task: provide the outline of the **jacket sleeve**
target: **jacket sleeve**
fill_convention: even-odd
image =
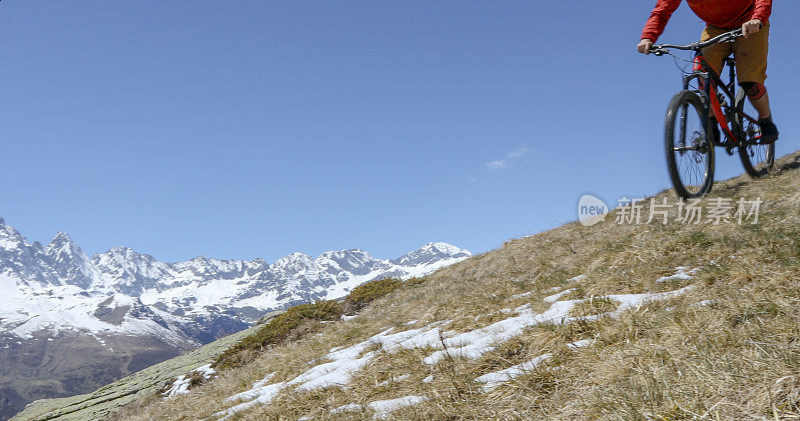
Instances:
[[[755,0],[755,7],[751,19],[758,19],[765,23],[767,22],[771,14],[772,0]]]
[[[649,39],[655,43],[663,32],[665,27],[671,16],[681,3],[681,0],[658,0],[656,5],[652,13],[645,26],[641,36],[642,39]],[[758,0],[763,3],[771,3],[771,0]]]

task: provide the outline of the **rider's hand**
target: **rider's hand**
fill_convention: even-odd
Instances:
[[[759,32],[762,26],[762,23],[760,19],[753,19],[744,23],[742,26],[742,34],[746,37],[752,34]]]
[[[653,45],[653,41],[649,39],[642,39],[637,46],[638,53],[639,52],[645,54],[650,54],[650,51]]]

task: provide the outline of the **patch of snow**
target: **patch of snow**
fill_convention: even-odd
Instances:
[[[528,292],[512,295],[511,299],[516,299],[528,297],[535,293],[534,291],[530,291]]]
[[[348,412],[356,412],[361,411],[363,410],[363,406],[357,404],[351,403],[352,404],[348,404],[340,406],[332,410],[331,411],[332,414],[336,414]]]
[[[583,339],[585,340],[581,340],[573,342],[567,345],[568,348],[573,350],[581,348],[590,346],[590,345],[594,344],[595,341],[591,339]]]
[[[260,380],[256,381],[253,385],[252,388],[259,388],[267,385],[272,378],[277,374],[277,372],[273,372],[268,374]]]
[[[530,304],[525,304],[518,307],[507,309],[509,308],[499,310],[499,312],[491,313],[494,314],[501,313],[505,314],[509,314],[514,313],[518,314],[529,308],[530,308]]]
[[[201,373],[205,380],[212,378],[211,377],[217,372],[211,367],[211,363],[206,365],[198,368],[192,371],[196,372]]]
[[[551,357],[553,355],[548,353],[539,356],[530,361],[520,364],[501,370],[485,374],[475,379],[476,382],[486,383],[483,387],[486,391],[490,390],[505,382],[525,374],[529,372]]]
[[[457,334],[444,340],[447,350],[438,350],[423,360],[428,364],[435,364],[448,355],[474,359],[494,349],[496,344],[506,341],[521,334],[528,327],[543,323],[555,323],[560,324],[578,318],[569,318],[569,312],[579,300],[559,301],[552,304],[548,310],[539,314],[535,314],[529,309],[524,310],[517,316],[502,320],[485,327],[470,331]]]
[[[659,293],[624,294],[617,294],[607,295],[603,297],[620,302],[620,304],[615,312],[612,312],[616,315],[623,311],[636,308],[648,302],[665,300],[679,296],[689,291],[694,287],[690,285],[677,290]]]
[[[183,375],[178,377],[169,389],[161,395],[166,398],[188,393],[191,382],[191,379],[185,375]],[[216,372],[211,366],[211,364],[209,364],[192,370],[192,372],[201,373],[202,377],[206,380],[210,379]]]
[[[419,321],[417,320],[412,320],[410,321],[405,323],[405,325],[410,326],[415,324]]]
[[[358,317],[357,315],[344,315],[344,314],[341,316],[341,320],[346,321],[352,320]]]
[[[363,352],[371,346],[379,346],[388,353],[403,347],[407,349],[434,346],[439,342],[440,330],[437,326],[444,322],[438,322],[419,329],[413,329],[391,334],[394,329],[390,328],[356,345],[329,353],[325,358],[332,361],[317,365],[290,381],[288,385],[297,385],[298,390],[311,390],[324,387],[346,385],[354,373],[364,367],[377,355],[375,351]]]
[[[672,275],[663,277],[656,279],[656,283],[661,283],[673,280],[685,280],[692,279],[694,274],[700,269],[695,268],[691,269],[681,266],[675,268],[676,273]]]
[[[409,330],[382,337],[376,338],[376,342],[379,343],[384,351],[391,352],[398,349],[407,349],[433,347],[439,347],[443,333],[438,326],[446,322],[436,322],[422,328]]]
[[[543,302],[544,301],[548,303],[552,303],[557,301],[562,297],[574,291],[576,289],[572,288],[563,291],[543,298]]]
[[[297,390],[312,390],[325,387],[346,385],[350,380],[354,373],[367,365],[375,356],[375,352],[368,352],[359,358],[345,358],[327,363],[320,364],[308,370],[288,383],[290,385],[297,385]]]
[[[559,286],[553,286],[555,287],[547,288],[549,289],[542,291],[545,293],[554,293],[558,292],[563,288]]]
[[[433,382],[434,378],[434,376],[432,375],[430,375],[428,376],[421,381],[424,383],[429,383]]]
[[[427,401],[428,398],[421,396],[416,396],[413,395],[395,399],[376,401],[368,404],[367,407],[375,411],[374,417],[377,419],[383,419],[388,417],[390,413],[399,409],[406,407],[411,406]]]
[[[246,400],[246,402],[242,403],[223,411],[218,412],[213,416],[222,417],[221,420],[228,419],[237,413],[245,410],[257,405],[262,405],[270,403],[281,391],[287,385],[283,382],[280,382],[249,390],[238,394],[225,399],[225,402]]]
[[[162,394],[163,398],[172,397],[183,394],[188,393],[188,389],[190,384],[190,380],[184,375],[179,376],[168,390]]]

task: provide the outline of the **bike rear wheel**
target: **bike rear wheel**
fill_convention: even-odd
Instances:
[[[744,145],[739,146],[738,150],[741,161],[745,170],[751,177],[756,178],[769,174],[774,165],[775,153],[775,144],[757,144],[754,138],[761,135],[760,127],[756,124],[742,117],[741,114],[743,112],[755,118],[759,115],[747,99],[744,90],[739,90],[737,94],[736,103],[736,108],[739,112],[736,117],[739,125],[744,133]]]
[[[668,107],[665,122],[665,148],[667,164],[669,175],[677,194],[684,198],[693,198],[702,196],[710,192],[713,185],[714,167],[714,149],[710,133],[709,121],[702,101],[699,95],[695,92],[689,90],[680,92],[674,96]]]

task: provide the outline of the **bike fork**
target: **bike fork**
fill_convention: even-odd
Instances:
[[[686,132],[688,108],[688,104],[684,104],[681,108],[680,123],[680,128],[679,147],[683,150],[686,146]],[[684,152],[682,150],[681,154]]]

